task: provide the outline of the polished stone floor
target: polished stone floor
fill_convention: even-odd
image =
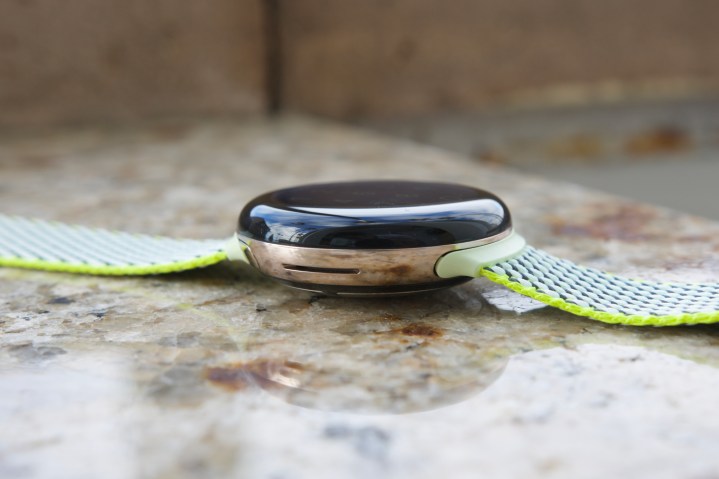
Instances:
[[[548,308],[482,280],[435,293],[395,299],[336,299],[286,289],[241,264],[226,263],[193,272],[144,278],[107,278],[0,268],[0,477],[25,478],[322,478],[551,477],[710,478],[719,474],[719,417],[714,413],[719,397],[719,327],[641,328],[610,326]],[[298,116],[274,120],[171,121],[121,128],[79,128],[0,136],[0,202],[2,212],[129,231],[197,238],[229,237],[243,203],[267,189],[314,181],[367,178],[404,178],[461,182],[492,190],[508,202],[518,230],[534,245],[592,266],[634,277],[671,281],[719,281],[719,223],[464,159],[446,151]]]

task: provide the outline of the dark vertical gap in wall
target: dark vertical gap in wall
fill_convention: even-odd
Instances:
[[[280,0],[263,0],[264,41],[265,45],[265,84],[267,99],[267,106],[269,114],[273,115],[279,113],[282,106],[282,50],[280,16]]]

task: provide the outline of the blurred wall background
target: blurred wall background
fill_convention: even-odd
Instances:
[[[623,99],[639,95],[674,95],[700,91],[715,91],[719,85],[719,2],[708,0],[511,0],[383,0],[151,0],[63,0],[5,0],[0,3],[0,126],[22,126],[105,120],[111,121],[173,115],[252,114],[287,109],[345,119],[398,117],[480,109],[501,104],[544,104]]]
[[[283,97],[285,106],[341,118],[425,114],[440,111],[472,110],[499,103],[570,102],[645,93],[714,87],[719,79],[719,2],[683,0],[509,0],[433,0],[361,1],[292,0],[281,2]]]
[[[103,120],[128,120],[154,116],[241,113],[261,113],[266,107],[262,6],[259,0],[121,0],[3,0],[0,4],[0,125],[24,126]]]

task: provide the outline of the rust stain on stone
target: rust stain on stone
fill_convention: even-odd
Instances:
[[[603,153],[603,149],[601,141],[596,135],[585,133],[578,133],[558,140],[549,145],[548,149],[548,153],[552,156],[560,158],[568,158],[589,159],[597,157]]]
[[[304,371],[304,365],[300,363],[288,360],[284,361],[280,361],[265,359],[260,359],[245,363],[234,363],[222,366],[209,367],[205,369],[204,374],[205,379],[215,385],[229,391],[239,391],[254,386],[258,386],[264,388],[275,387],[279,385],[272,377],[282,373],[282,371],[294,373]]]
[[[395,331],[401,332],[399,333],[410,336],[433,337],[440,337],[443,335],[443,331],[439,328],[425,323],[413,323]]]
[[[213,367],[207,368],[204,372],[204,378],[214,384],[223,388],[224,389],[234,391],[242,390],[251,384],[251,376],[249,376],[245,370],[240,367],[230,366],[223,367]]]
[[[606,240],[614,239],[626,241],[641,241],[651,239],[657,235],[648,231],[648,225],[657,215],[656,210],[639,205],[619,205],[607,213],[593,214],[593,210],[600,209],[609,209],[606,204],[590,205],[583,214],[574,214],[567,217],[558,217],[552,216],[547,218],[553,233],[558,235],[590,237]],[[579,221],[566,220],[571,217],[583,219]]]
[[[509,160],[508,156],[499,151],[493,150],[483,150],[479,152],[474,155],[477,159],[486,164],[496,166],[509,164]]]
[[[665,126],[642,132],[631,137],[627,141],[625,145],[625,152],[630,155],[641,156],[682,151],[691,147],[691,141],[687,132],[678,128]]]

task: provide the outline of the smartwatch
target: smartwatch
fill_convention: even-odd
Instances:
[[[11,216],[0,215],[0,266],[101,275],[146,275],[177,272],[209,265],[230,259],[245,262],[266,275],[290,287],[337,296],[383,296],[415,294],[457,285],[481,276],[555,308],[608,323],[662,326],[719,322],[719,284],[695,283],[664,283],[624,278],[558,258],[531,246],[513,229],[510,211],[495,194],[473,187],[447,183],[404,181],[357,181],[305,185],[268,192],[250,201],[241,211],[236,232],[230,240],[194,240],[140,235]]]

